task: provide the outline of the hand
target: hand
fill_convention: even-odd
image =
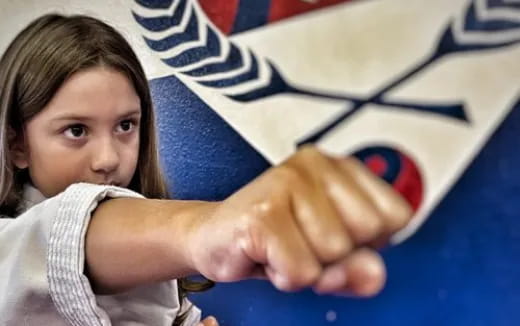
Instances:
[[[213,316],[209,316],[200,322],[197,326],[219,326],[218,322],[217,321]]]
[[[354,158],[335,158],[321,153],[313,147],[306,146],[280,165],[270,169],[246,186],[219,204],[213,213],[193,222],[189,239],[189,248],[195,269],[208,278],[217,281],[234,281],[249,278],[267,278],[280,290],[293,291],[312,286],[317,292],[368,296],[376,294],[385,283],[385,270],[381,257],[371,248],[382,245],[391,235],[405,226],[412,217],[412,210],[402,197],[381,179],[374,175]]]

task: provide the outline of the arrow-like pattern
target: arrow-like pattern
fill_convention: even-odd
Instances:
[[[346,101],[360,108],[367,103],[373,103],[385,107],[419,111],[443,116],[467,122],[467,117],[462,103],[433,104],[429,103],[416,103],[387,100],[382,96],[385,92],[368,98],[358,97],[351,94],[337,94],[321,90],[298,86],[288,82],[279,69],[268,59],[259,57],[249,49],[241,47],[230,40],[216,29],[207,18],[194,0],[181,0],[159,1],[136,0],[136,7],[133,14],[136,20],[143,28],[147,45],[159,55],[164,63],[178,72],[190,77],[202,85],[216,89],[235,101],[248,102],[283,93]],[[341,117],[339,122],[331,124],[332,128],[351,114]],[[331,128],[325,128],[326,133]]]

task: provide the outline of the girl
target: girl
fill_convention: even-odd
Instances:
[[[385,278],[384,267],[378,254],[370,248],[379,245],[408,222],[412,215],[409,206],[389,186],[366,170],[358,161],[328,156],[311,147],[304,147],[286,161],[263,174],[224,201],[212,202],[165,200],[168,196],[158,162],[152,104],[145,74],[130,46],[113,28],[95,19],[83,16],[66,17],[52,14],[43,16],[30,24],[12,42],[0,60],[0,129],[1,145],[0,168],[0,249],[0,325],[141,325],[194,325],[200,321],[200,312],[186,300],[179,299],[176,279],[199,273],[212,281],[234,281],[249,278],[266,278],[280,290],[293,291],[310,286],[318,293],[373,295],[381,289]],[[203,325],[216,325],[215,319],[205,319]]]

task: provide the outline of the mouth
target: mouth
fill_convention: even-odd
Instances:
[[[113,181],[107,181],[98,183],[100,185],[104,185],[115,186],[120,187],[121,185],[121,183]]]

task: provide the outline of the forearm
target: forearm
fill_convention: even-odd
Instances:
[[[198,273],[193,266],[192,260],[188,248],[188,240],[189,236],[198,223],[212,213],[218,204],[209,202],[136,199],[122,198],[105,201],[100,204],[93,214],[86,236],[86,271],[95,292],[99,294],[107,294],[120,292],[140,285],[177,278]]]

